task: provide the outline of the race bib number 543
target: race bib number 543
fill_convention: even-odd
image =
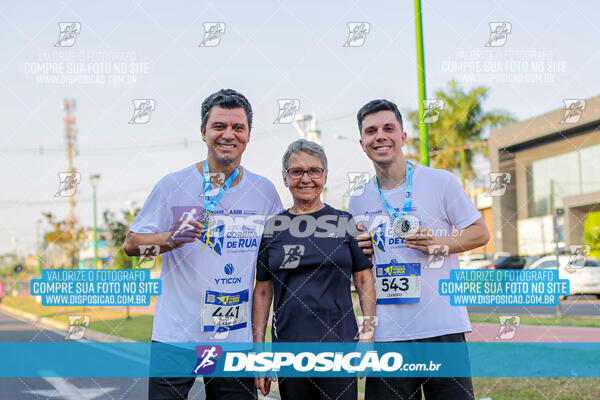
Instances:
[[[420,289],[421,267],[420,263],[399,263],[393,260],[388,264],[376,264],[376,283],[375,281],[377,300],[377,304],[417,303],[420,299]]]

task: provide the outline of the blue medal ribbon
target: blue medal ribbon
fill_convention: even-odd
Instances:
[[[393,218],[393,222],[392,226],[394,226],[400,218],[409,213],[411,208],[412,202],[412,188],[413,170],[413,166],[411,162],[407,161],[406,173],[405,178],[405,189],[404,204],[402,209],[400,213],[399,213],[393,208],[385,198],[379,185],[377,177],[375,177],[375,181],[380,195],[381,200],[389,215]]]
[[[211,197],[209,195],[211,188],[210,178],[209,167],[207,160],[203,160],[203,183],[204,205],[205,210],[212,213],[216,206],[229,188],[238,175],[240,170],[239,167],[233,172],[223,185],[215,196]]]

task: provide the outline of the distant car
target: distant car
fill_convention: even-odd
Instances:
[[[570,294],[590,294],[600,298],[600,262],[595,258],[587,256],[583,265],[578,264],[576,265],[570,264],[570,255],[558,255],[558,261],[560,266],[559,271],[559,279],[568,279],[570,283]],[[550,255],[541,258],[526,268],[529,269],[557,269],[557,260],[555,255]]]
[[[512,255],[510,256],[506,256],[495,259],[487,268],[490,269],[523,269],[526,261],[524,256]]]
[[[540,255],[530,256],[526,258],[526,262],[524,268],[524,269],[528,269],[532,264],[541,258],[546,256],[548,254],[543,254],[545,255]]]
[[[500,251],[494,253],[492,259],[495,260],[500,258],[503,257],[511,256],[512,255],[508,252]]]
[[[492,258],[484,254],[466,254],[459,257],[460,269],[483,269],[488,267],[492,262]]]

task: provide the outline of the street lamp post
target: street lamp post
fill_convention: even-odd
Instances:
[[[129,211],[129,221],[128,221],[130,225],[134,223],[135,217],[135,201],[132,200],[128,200],[127,203]],[[137,266],[138,261],[138,257],[134,256],[130,258],[132,258],[132,268],[136,268]]]
[[[135,217],[135,206],[136,202],[132,200],[128,200],[127,202],[129,213],[129,221],[128,221],[130,225],[134,223]],[[136,267],[137,269],[138,261],[138,257],[134,256],[131,259],[132,264],[131,268],[135,269]],[[130,307],[128,304],[126,307],[126,318],[128,321],[131,317],[130,316]]]
[[[419,113],[420,147],[421,164],[429,167],[429,139],[427,123],[422,122],[423,120],[425,110],[424,101],[426,98],[425,73],[424,53],[423,42],[422,21],[421,0],[415,0],[415,14],[417,50],[418,81],[419,93]]]
[[[13,287],[12,294],[15,296],[19,295],[18,294],[18,288],[19,284],[18,279],[17,265],[19,264],[18,245],[18,238],[13,236],[12,241],[14,248],[14,263],[15,265],[13,271]]]
[[[42,222],[41,219],[37,219],[36,222],[36,255],[37,259],[38,269],[39,278],[42,279],[42,269],[43,271],[42,262],[42,257],[40,253],[39,235],[40,231],[40,226]],[[36,303],[41,303],[41,296],[35,296]]]
[[[98,182],[100,178],[100,174],[92,174],[88,176],[93,189],[93,217],[94,223],[93,232],[94,254],[94,268],[98,269],[98,251],[97,228],[97,213],[96,194],[96,190]]]
[[[36,221],[36,252],[38,268],[38,273],[40,277],[40,280],[42,277],[42,258],[40,252],[39,237],[40,225],[42,221],[38,218]]]

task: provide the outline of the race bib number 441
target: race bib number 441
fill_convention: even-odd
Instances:
[[[393,260],[388,264],[376,264],[376,280],[375,284],[376,288],[377,304],[417,303],[420,301],[420,289],[421,267],[420,263],[399,263]]]
[[[247,327],[248,315],[248,308],[249,290],[233,293],[225,293],[213,291],[206,291],[204,295],[201,315],[202,319],[203,332],[210,332],[224,328],[231,330],[241,329]]]

